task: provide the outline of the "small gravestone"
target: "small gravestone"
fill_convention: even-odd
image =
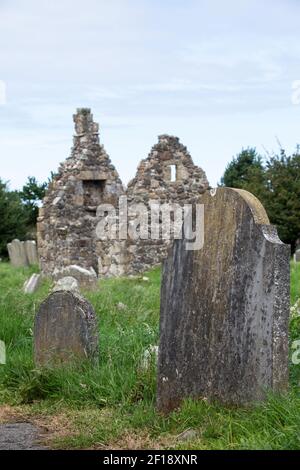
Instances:
[[[32,240],[28,240],[24,242],[25,248],[26,253],[29,264],[32,265],[38,264],[38,258],[36,242]]]
[[[66,276],[58,280],[55,284],[52,290],[52,292],[65,290],[79,292],[79,286],[78,282],[75,278],[70,276]]]
[[[289,266],[290,248],[279,240],[276,229],[270,225],[266,212],[260,202],[247,191],[219,188],[199,197],[197,202],[204,205],[204,247],[195,251],[186,250],[186,240],[176,240],[164,264],[161,294],[160,344],[159,349],[157,406],[160,411],[168,412],[176,407],[186,398],[217,400],[226,404],[240,405],[263,399],[267,390],[286,391],[288,383],[288,330],[289,308]]]
[[[19,267],[28,266],[28,260],[27,256],[24,242],[22,242],[17,239],[16,239],[12,241],[13,242],[7,244],[7,247],[11,264],[15,267]]]
[[[35,292],[38,288],[40,284],[41,276],[42,275],[34,273],[24,284],[24,288],[23,286],[24,293],[31,294]]]
[[[37,365],[55,365],[65,362],[69,362],[80,359],[88,359],[93,360],[97,359],[98,353],[98,337],[96,317],[92,305],[78,293],[69,291],[57,291],[50,294],[49,296],[41,305],[35,319],[34,332],[34,349],[35,361]]]
[[[150,368],[152,362],[158,363],[157,362],[158,350],[158,346],[154,345],[150,345],[143,353],[140,364],[140,369],[144,371],[148,371]]]
[[[87,269],[80,266],[74,265],[70,265],[65,267],[60,268],[56,268],[53,273],[53,277],[55,281],[57,281],[62,278],[67,277],[72,277],[76,279],[78,283],[80,288],[87,288],[85,289],[95,288],[97,285],[97,275],[93,268]]]
[[[300,249],[297,249],[294,255],[294,258],[295,262],[300,262]]]
[[[0,364],[5,364],[6,362],[6,347],[4,341],[0,340]]]

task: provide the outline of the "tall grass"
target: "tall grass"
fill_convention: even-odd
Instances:
[[[84,363],[66,367],[50,369],[36,369],[32,356],[32,332],[34,316],[40,303],[50,289],[50,283],[46,280],[36,294],[27,295],[22,292],[23,283],[34,269],[14,269],[5,263],[0,263],[0,339],[5,341],[7,349],[7,365],[0,365],[0,399],[2,403],[26,406],[27,413],[49,415],[64,413],[68,416],[69,433],[53,441],[53,445],[69,448],[81,448],[96,445],[125,445],[124,435],[131,434],[131,440],[138,440],[139,446],[158,446],[170,448],[211,449],[300,449],[300,423],[299,366],[291,364],[291,392],[284,396],[270,395],[267,401],[249,408],[228,408],[202,401],[186,401],[180,409],[167,417],[160,416],[155,410],[156,367],[153,360],[148,370],[141,369],[141,358],[146,348],[158,343],[159,297],[160,291],[160,271],[156,269],[147,274],[149,281],[138,279],[121,279],[101,280],[96,291],[84,293],[95,308],[99,324],[100,346],[99,362],[95,365]],[[300,296],[299,278],[300,265],[291,264],[291,299],[293,304]],[[195,434],[191,440],[182,442],[177,436],[187,428],[194,428]],[[300,339],[300,324],[297,318],[292,320],[291,337]],[[120,301],[126,306],[122,310],[118,306]]]
[[[291,304],[294,305],[296,301],[296,300],[300,298],[300,263],[295,263],[293,260],[291,263]]]
[[[95,366],[88,363],[56,369],[47,369],[37,370],[33,364],[32,351],[32,333],[34,316],[39,305],[49,288],[49,283],[45,283],[36,295],[25,295],[22,290],[23,281],[31,274],[29,269],[15,270],[6,265],[1,265],[0,286],[1,291],[0,302],[0,339],[6,343],[7,351],[7,364],[0,369],[0,377],[1,395],[10,403],[28,403],[40,398],[59,399],[77,406],[92,404],[99,406],[110,405],[132,400],[141,393],[139,387],[145,389],[145,377],[140,378],[142,373],[139,366],[143,352],[150,344],[158,344],[158,326],[160,274],[157,270],[149,274],[149,281],[125,279],[101,281],[97,292],[86,293],[97,313],[100,335],[100,352],[99,363]],[[124,311],[117,308],[120,301],[125,305]],[[154,373],[149,380],[154,383]]]

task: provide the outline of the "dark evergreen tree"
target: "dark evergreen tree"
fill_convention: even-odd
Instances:
[[[221,185],[229,187],[245,189],[257,196],[264,206],[269,216],[271,223],[277,226],[278,232],[282,241],[291,245],[292,251],[294,251],[297,239],[300,239],[300,154],[298,149],[292,156],[287,156],[282,148],[279,154],[268,157],[264,166],[262,157],[252,148],[248,148],[236,156],[227,166],[221,181]]]
[[[4,182],[0,179],[0,252],[0,256],[7,256],[6,244],[15,238],[24,239],[27,228],[27,215],[19,195],[18,191],[9,191],[8,184]]]
[[[281,150],[280,155],[271,157],[267,162],[266,172],[269,188],[266,206],[271,222],[277,226],[280,238],[285,242],[290,244],[293,252],[295,250],[296,240],[300,238],[300,154],[298,150],[291,156],[287,156],[284,150]]]
[[[244,189],[256,195],[262,202],[266,199],[267,185],[266,174],[262,157],[257,152],[255,148],[250,148],[244,149],[227,165],[223,176],[221,179],[221,186]]]
[[[47,182],[39,184],[35,177],[29,176],[27,182],[23,187],[22,191],[20,192],[20,196],[24,204],[25,209],[27,214],[27,226],[31,227],[35,226],[38,215],[38,208],[40,203],[45,195],[45,192],[48,184]]]

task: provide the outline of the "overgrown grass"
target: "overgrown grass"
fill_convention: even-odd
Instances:
[[[294,305],[296,301],[300,298],[300,263],[291,262],[291,304]]]
[[[300,365],[291,365],[291,392],[284,396],[270,395],[267,401],[249,408],[234,409],[201,401],[186,401],[180,409],[166,418],[155,412],[156,371],[154,361],[146,372],[140,366],[142,355],[147,347],[158,343],[160,271],[156,269],[147,274],[149,281],[130,279],[100,280],[97,291],[85,293],[94,306],[98,317],[100,337],[100,362],[92,366],[88,363],[55,369],[35,369],[32,356],[32,330],[34,316],[38,306],[49,290],[49,282],[45,282],[35,295],[25,295],[22,291],[23,281],[31,275],[32,269],[14,269],[5,263],[0,263],[0,339],[6,342],[7,350],[7,365],[0,365],[0,399],[2,404],[10,404],[31,419],[49,428],[51,432],[51,445],[55,447],[74,448],[97,447],[195,449],[300,449],[300,396],[299,391]],[[300,265],[291,264],[291,297],[293,305],[300,296]],[[300,319],[296,317],[291,322],[291,339],[300,339]],[[195,432],[190,441],[182,441],[179,435],[191,427]],[[127,307],[121,310],[117,307],[120,301]]]

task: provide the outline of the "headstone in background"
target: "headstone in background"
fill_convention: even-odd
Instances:
[[[205,398],[235,405],[245,404],[264,398],[266,390],[285,391],[288,385],[288,324],[290,304],[289,275],[290,247],[280,242],[275,228],[270,225],[266,212],[260,202],[248,192],[226,188],[219,188],[200,197],[197,202],[204,205],[204,247],[196,251],[187,251],[185,240],[176,240],[164,264],[161,294],[160,344],[159,349],[157,406],[164,413],[176,408],[184,398]]]
[[[37,250],[37,246],[35,241],[33,240],[28,240],[24,242],[25,246],[26,253],[28,261],[30,265],[34,265],[39,263]]]
[[[16,239],[12,241],[13,242],[7,244],[7,247],[11,264],[16,267],[28,266],[28,260],[25,247],[25,244],[22,240],[22,242],[17,239]]]
[[[33,274],[32,275],[24,284],[24,285],[23,289],[25,293],[31,294],[35,292],[38,288],[40,284],[41,276],[41,274],[35,274],[37,273]]]
[[[70,276],[66,276],[58,280],[55,284],[52,290],[52,292],[64,290],[71,291],[79,292],[79,286],[78,282],[75,278]]]
[[[140,367],[142,371],[148,371],[150,368],[152,362],[153,362],[157,363],[158,351],[158,346],[156,345],[151,345],[146,349],[144,351],[141,359],[140,366]]]
[[[58,268],[54,270],[53,275],[54,280],[57,281],[64,277],[71,277],[75,278],[78,282],[80,288],[96,288],[98,279],[96,273],[92,267],[90,269],[86,269],[80,266],[75,265],[71,265],[62,268]]]
[[[4,341],[0,340],[0,364],[6,364],[6,347]]]
[[[46,300],[41,305],[35,319],[34,332],[34,349],[35,361],[37,365],[58,365],[63,362],[69,362],[80,359],[96,359],[98,354],[98,334],[95,313],[91,304],[85,299],[77,293],[69,291],[57,291],[50,294]]]
[[[300,249],[297,249],[294,255],[294,258],[295,262],[300,262]]]

